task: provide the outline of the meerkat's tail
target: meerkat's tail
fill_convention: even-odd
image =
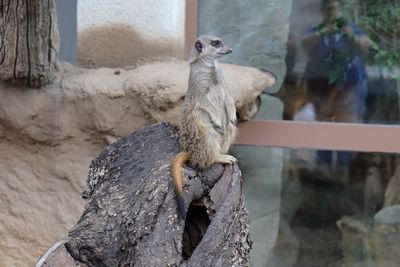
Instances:
[[[175,156],[170,165],[170,168],[175,192],[177,201],[178,212],[180,216],[184,219],[185,219],[186,215],[186,207],[183,196],[182,187],[182,176],[183,164],[191,158],[191,154],[187,152],[181,152]]]

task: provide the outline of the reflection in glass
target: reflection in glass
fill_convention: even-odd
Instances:
[[[274,249],[275,266],[335,266],[339,267],[346,266],[350,267],[359,266],[397,266],[398,248],[400,244],[400,187],[400,168],[399,155],[379,153],[348,153],[349,161],[346,171],[336,165],[322,164],[317,151],[301,149],[284,150],[284,164],[282,181],[281,210],[280,230],[277,243]],[[338,161],[340,153],[336,151],[329,151]]]
[[[386,123],[397,124],[399,119],[399,101],[398,94],[400,87],[400,27],[393,27],[400,24],[400,2],[394,0],[390,1],[322,0],[302,0],[293,2],[290,33],[287,48],[287,72],[283,86],[278,94],[285,106],[284,118],[289,120],[308,121],[320,121],[364,123]]]
[[[262,94],[260,109],[256,116],[258,120],[281,119],[282,101],[284,105],[283,116],[285,120],[363,123],[382,123],[399,124],[400,62],[400,26],[400,0],[354,0],[232,1],[224,0],[218,1],[204,0],[198,2],[199,34],[211,33],[222,37],[235,48],[229,63],[247,65],[268,70],[277,75],[279,91],[273,96],[267,93]],[[359,153],[344,151],[298,150],[286,150],[278,148],[235,146],[232,150],[233,155],[238,158],[244,181],[243,189],[250,218],[250,235],[253,242],[251,266],[292,267],[314,267],[397,266],[400,242],[400,213],[400,175],[399,156],[379,153]],[[292,6],[290,32],[287,39],[286,15],[290,12],[290,2]],[[286,74],[281,63],[286,55]]]

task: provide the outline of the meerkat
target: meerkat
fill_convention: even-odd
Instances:
[[[232,49],[225,45],[221,39],[214,36],[206,35],[198,37],[194,44],[189,60],[190,66],[190,71],[187,94],[184,103],[184,108],[180,123],[180,142],[181,152],[172,160],[170,168],[177,200],[178,212],[180,216],[184,219],[186,214],[186,207],[183,196],[182,187],[182,178],[183,164],[188,161],[193,165],[201,169],[205,169],[216,163],[229,164],[235,163],[237,159],[230,155],[226,154],[234,141],[237,131],[236,124],[237,120],[236,115],[236,111],[233,98],[227,88],[220,68],[217,61],[219,57],[232,53]]]

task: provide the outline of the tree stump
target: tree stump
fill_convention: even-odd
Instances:
[[[249,224],[247,211],[243,203],[241,173],[237,165],[215,165],[210,169],[201,171],[191,167],[184,167],[184,190],[186,203],[190,203],[185,222],[177,216],[177,207],[169,167],[170,161],[179,151],[178,133],[169,124],[161,123],[141,129],[105,148],[98,158],[91,163],[87,182],[89,187],[85,194],[89,198],[84,212],[78,223],[70,232],[66,247],[74,259],[90,266],[248,266],[251,244],[249,237]]]
[[[59,67],[57,56],[57,52],[59,43],[55,5],[54,0],[30,0],[28,1],[18,0],[0,2],[0,79],[16,82],[34,87],[39,87],[53,81],[57,74]]]

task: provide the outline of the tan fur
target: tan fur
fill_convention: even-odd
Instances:
[[[184,109],[180,125],[180,142],[182,151],[187,153],[185,159],[190,161],[190,163],[203,169],[207,168],[216,163],[226,163],[231,164],[237,161],[234,157],[226,154],[234,141],[237,132],[236,123],[236,111],[233,99],[227,88],[220,68],[216,59],[223,55],[229,54],[232,50],[228,47],[224,45],[221,39],[214,36],[200,36],[195,42],[190,59],[190,68],[189,85],[184,105]],[[171,164],[171,172],[173,179],[178,202],[182,201],[182,159],[183,157],[180,152]],[[213,45],[216,41],[220,42],[219,45]]]
[[[173,183],[174,187],[176,190],[176,194],[182,194],[182,167],[185,162],[189,160],[191,156],[190,153],[185,152],[181,152],[176,156],[175,156],[170,165],[170,168],[173,179]]]

